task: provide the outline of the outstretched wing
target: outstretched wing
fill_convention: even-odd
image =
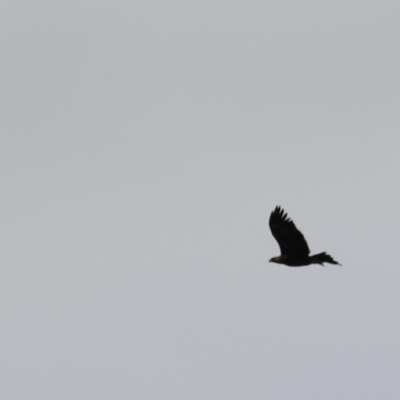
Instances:
[[[308,256],[310,252],[306,241],[303,235],[296,227],[292,220],[287,215],[281,207],[277,206],[270,216],[269,223],[272,234],[277,241],[279,245],[282,255]]]

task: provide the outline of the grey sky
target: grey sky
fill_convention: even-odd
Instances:
[[[400,5],[396,2],[313,2],[161,2],[2,2],[0,6],[1,67],[0,72],[0,200],[1,239],[0,316],[0,398],[10,400],[196,399],[353,400],[397,399],[400,394],[399,152],[400,148]],[[268,228],[269,213],[280,203],[304,234],[313,252],[327,251],[344,266],[291,268],[267,262],[280,251]]]

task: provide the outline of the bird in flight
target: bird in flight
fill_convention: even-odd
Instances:
[[[341,265],[325,252],[309,256],[310,251],[307,243],[303,235],[296,227],[292,220],[291,220],[280,206],[276,206],[275,210],[270,214],[269,224],[272,234],[279,244],[281,255],[270,259],[270,262],[273,262],[283,264],[294,267],[298,267],[313,264],[318,264],[323,265],[324,261],[331,264]]]

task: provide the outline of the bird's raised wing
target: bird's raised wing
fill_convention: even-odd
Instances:
[[[282,255],[308,256],[310,252],[306,241],[303,235],[296,227],[292,220],[287,215],[281,207],[277,206],[270,216],[269,223],[272,234],[277,241],[279,245]]]

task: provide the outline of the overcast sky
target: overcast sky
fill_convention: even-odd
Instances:
[[[400,184],[400,4],[380,2],[116,2],[5,2],[0,3],[0,219],[1,223],[0,288],[0,398],[7,400],[152,400],[262,400],[355,400],[398,399],[400,395]],[[327,251],[344,266],[292,268],[267,262],[280,251],[268,228],[269,213],[279,203],[305,235],[312,252]]]

